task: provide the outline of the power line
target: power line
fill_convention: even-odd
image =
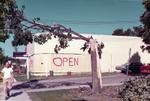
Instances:
[[[109,21],[88,21],[74,20],[53,20],[45,19],[41,19],[41,21],[43,21],[47,23],[48,22],[62,23],[68,24],[72,24],[85,25],[103,25],[116,24],[134,24],[141,23],[137,20],[123,20]]]

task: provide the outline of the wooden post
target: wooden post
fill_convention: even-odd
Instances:
[[[54,72],[52,70],[50,71],[49,72],[50,77],[53,77],[54,76]]]
[[[67,72],[67,76],[71,76],[72,75],[71,72]]]
[[[102,80],[101,76],[100,63],[99,65],[100,61],[100,60],[98,56],[97,49],[97,45],[96,40],[92,39],[90,39],[90,43],[91,53],[91,62],[92,76],[92,92],[95,93],[100,93],[102,86]]]

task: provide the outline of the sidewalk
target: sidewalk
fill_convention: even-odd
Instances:
[[[22,91],[14,90],[13,89],[11,97],[6,101],[31,101],[31,100],[26,92]]]
[[[11,93],[11,97],[6,100],[8,101],[31,101],[31,100],[26,92],[21,90],[12,90]],[[4,97],[4,95],[2,83],[0,83],[0,92],[1,90],[0,95],[0,101],[6,101]]]
[[[49,91],[57,90],[68,89],[72,89],[82,87],[90,87],[87,85],[78,85],[74,86],[62,86],[53,88],[49,88],[37,89],[31,90],[33,89],[24,91],[22,90],[12,90],[11,93],[11,97],[9,99],[5,100],[3,99],[5,98],[1,96],[3,96],[3,92],[0,93],[0,101],[28,101],[32,101],[29,97],[27,93],[30,92],[34,92]],[[0,85],[0,88],[2,88],[2,85]]]
[[[89,85],[77,85],[75,86],[62,86],[53,88],[49,88],[37,89],[24,91],[19,90],[21,91],[17,90],[12,90],[12,94],[11,92],[12,96],[6,101],[32,101],[29,97],[27,93],[30,92],[34,92],[49,91],[59,90],[68,89],[73,89],[83,87],[89,87]],[[6,100],[0,99],[0,101],[4,101]],[[110,86],[106,84],[106,85],[103,86]]]
[[[3,98],[3,90],[2,83],[0,83],[0,101],[4,101],[2,100]]]

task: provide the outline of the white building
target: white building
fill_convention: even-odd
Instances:
[[[38,43],[29,44],[27,47],[27,52],[29,63],[29,69],[32,74],[37,75],[49,75],[49,71],[53,71],[55,75],[56,74],[63,74],[67,72],[80,73],[87,72],[91,72],[91,61],[90,56],[87,51],[83,52],[83,51],[79,49],[83,46],[84,42],[83,40],[73,40],[69,43],[70,47],[67,48],[60,51],[59,54],[55,54],[54,49],[55,45],[58,43],[57,39],[53,39],[49,41],[42,45],[36,44]],[[98,42],[103,42],[105,46],[103,49],[102,58],[100,62],[102,72],[112,72],[116,71],[115,67],[122,64],[127,63],[129,59],[129,53],[131,57],[136,53],[137,56],[138,54],[142,63],[148,63],[150,59],[150,55],[146,52],[142,52],[140,48],[141,45],[143,45],[142,40],[141,38],[133,37],[118,36],[106,35],[92,35]],[[84,36],[90,37],[91,35],[86,35]]]

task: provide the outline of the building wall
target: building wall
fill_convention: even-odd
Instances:
[[[64,73],[69,71],[74,72],[90,72],[91,70],[91,65],[90,56],[87,51],[87,49],[84,53],[83,51],[79,49],[83,46],[84,42],[83,40],[74,40],[69,43],[70,47],[67,48],[62,50],[59,53],[61,54],[55,54],[54,52],[54,48],[57,43],[58,43],[57,39],[52,39],[42,45],[36,44],[38,43],[33,43],[32,47],[33,45],[34,47],[31,48],[31,46],[30,44],[30,48],[31,50],[33,48],[32,58],[30,58],[30,61],[32,61],[32,65],[30,67],[31,72],[40,72],[45,74],[48,75],[49,71],[53,71],[56,73]],[[103,50],[102,57],[101,61],[100,59],[101,71],[104,72],[112,72],[116,71],[115,68],[117,66],[128,62],[129,58],[129,56],[131,57],[136,54],[136,57],[138,54],[140,58],[139,58],[142,63],[148,63],[150,59],[150,57],[148,53],[144,52],[141,51],[140,46],[143,44],[141,39],[136,37],[115,36],[107,35],[91,35],[99,42],[103,42],[105,46]],[[84,36],[90,37],[90,35],[86,35]],[[31,53],[28,49],[28,53],[30,53],[31,55]],[[131,48],[131,52],[130,50]]]
[[[35,52],[35,49],[34,45],[36,44],[32,43],[34,44],[29,43],[26,48],[26,52],[28,56],[32,56]]]

